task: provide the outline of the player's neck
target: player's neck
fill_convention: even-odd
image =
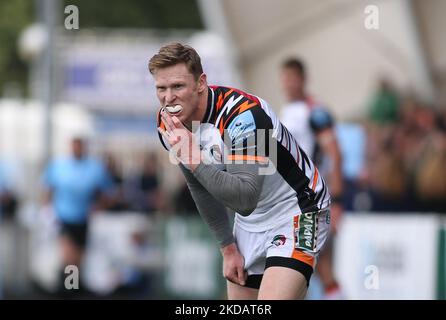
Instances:
[[[189,130],[192,130],[192,122],[195,121],[199,121],[200,123],[204,121],[204,117],[206,113],[208,105],[208,89],[207,86],[205,91],[200,95],[198,107],[194,114],[193,113],[192,119],[188,127]]]
[[[208,105],[208,92],[207,87],[200,96],[199,99],[199,107],[198,105],[196,116],[194,120],[202,122],[207,110]]]
[[[303,91],[296,92],[293,96],[291,96],[289,100],[290,102],[303,101],[307,99],[307,95],[305,91],[301,90]]]

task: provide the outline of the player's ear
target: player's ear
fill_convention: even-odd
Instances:
[[[198,92],[201,93],[207,90],[207,77],[205,73],[203,73],[199,76],[198,81]]]

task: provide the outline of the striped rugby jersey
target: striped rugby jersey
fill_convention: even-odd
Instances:
[[[209,86],[208,93],[207,111],[198,129],[194,134],[199,142],[204,163],[215,165],[221,170],[225,170],[227,161],[253,161],[263,164],[267,163],[274,169],[265,175],[262,190],[255,210],[248,217],[236,213],[235,220],[245,230],[257,232],[264,231],[286,219],[302,213],[320,210],[328,207],[330,203],[330,196],[325,182],[316,167],[284,125],[282,125],[273,111],[263,99],[234,88],[219,86]],[[169,151],[170,146],[159,133],[160,142]],[[164,124],[158,111],[158,126],[164,129]]]

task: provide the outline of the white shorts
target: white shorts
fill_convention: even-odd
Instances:
[[[327,238],[329,230],[330,218],[330,211],[328,208],[315,212],[303,213],[290,218],[266,231],[262,232],[252,232],[244,230],[236,222],[234,225],[234,234],[238,248],[245,260],[245,269],[249,275],[245,286],[258,289],[265,269],[272,266],[278,266],[287,267],[298,271],[304,275],[308,284],[314,268],[316,264],[319,253]]]

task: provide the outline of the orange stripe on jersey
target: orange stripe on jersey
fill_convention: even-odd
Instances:
[[[161,113],[160,115],[161,110],[162,109],[160,109],[157,114],[157,127],[162,128],[160,129],[166,130],[165,124],[164,123],[161,119]]]
[[[314,191],[317,184],[318,178],[318,171],[316,167],[315,166],[315,171],[313,183],[312,188],[313,192]]]
[[[225,129],[227,125],[229,120],[230,120],[235,113],[237,113],[238,109],[239,111],[240,106],[237,107],[237,108],[233,110],[227,118],[227,119],[224,123],[224,127]]]
[[[221,136],[223,136],[224,131],[223,118],[221,118],[218,126],[219,131]]]
[[[225,122],[223,122],[223,117],[220,119],[219,126],[220,135],[223,135],[224,129],[227,126],[228,122],[237,111],[239,110],[240,106],[237,107],[237,108],[232,111]]]
[[[226,93],[224,95],[223,101],[224,100],[235,90],[231,89]]]
[[[253,107],[258,104],[255,102],[249,103],[248,99],[247,101],[243,102],[239,107],[239,114],[240,114],[245,111]]]
[[[219,94],[218,98],[217,99],[216,107],[217,111],[221,111],[220,110],[223,104],[224,99],[222,94]]]
[[[293,220],[294,222],[294,226],[295,230],[298,230],[299,226],[299,216],[294,216]]]
[[[314,257],[302,251],[296,249],[294,250],[293,251],[292,258],[298,260],[307,264],[311,266],[312,267],[314,267]]]
[[[255,161],[265,164],[268,162],[268,158],[260,156],[248,155],[228,155],[228,160],[235,161],[243,160],[244,161]]]

